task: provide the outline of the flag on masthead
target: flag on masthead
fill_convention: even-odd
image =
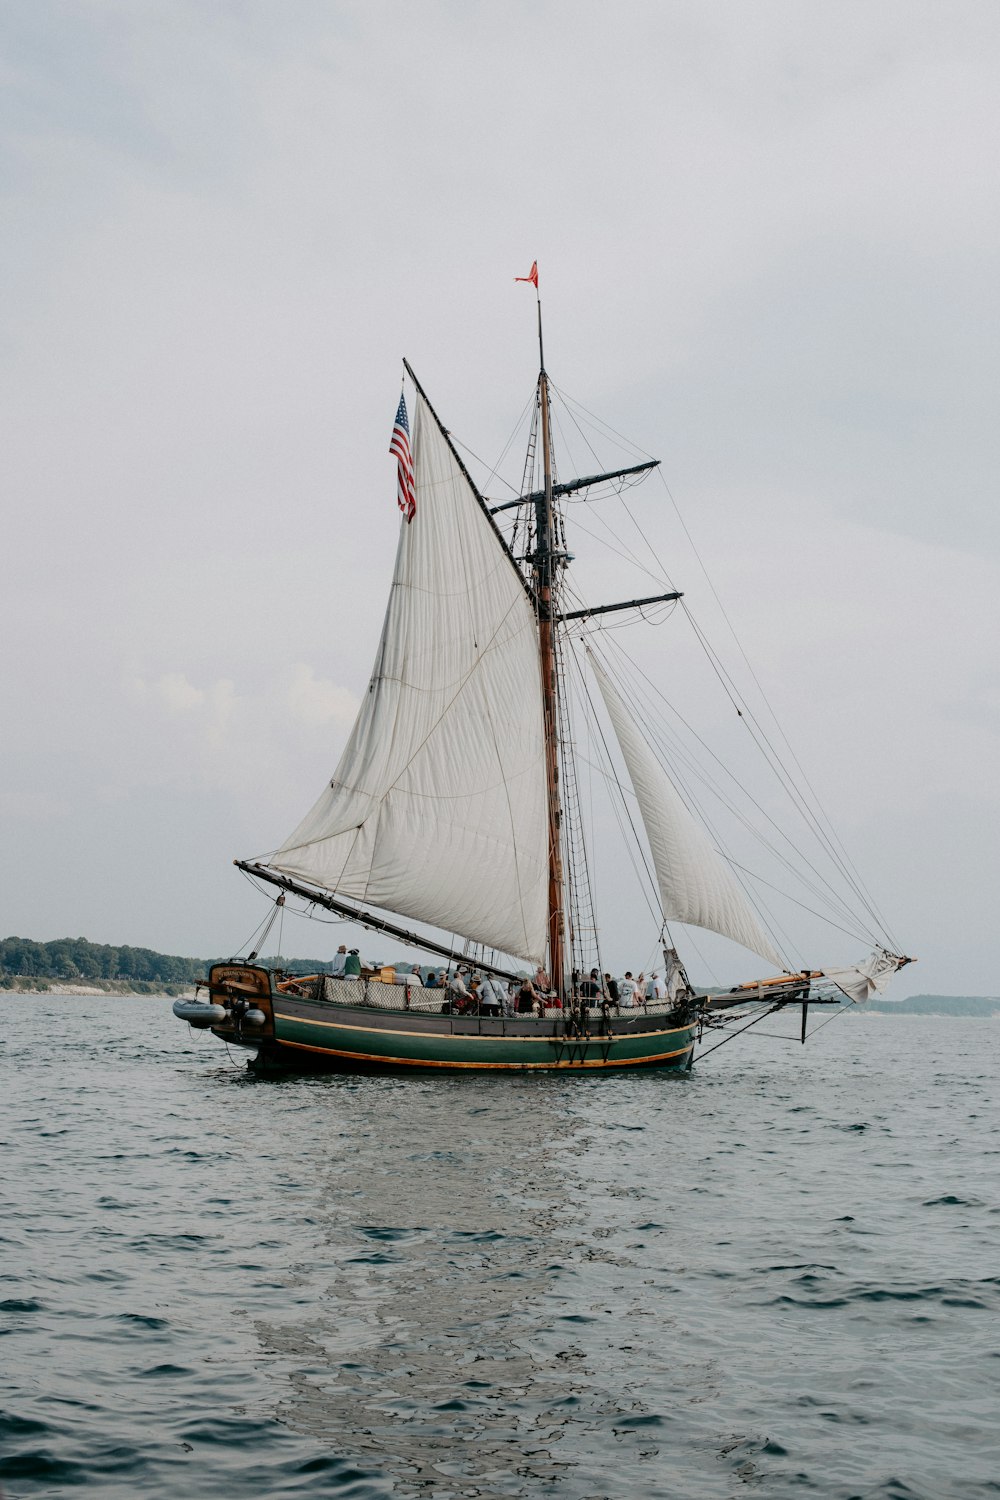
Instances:
[[[518,277],[514,278],[515,282],[531,282],[538,291],[538,271],[537,260],[533,262],[530,272],[526,277]]]
[[[405,397],[402,393],[395,419],[389,452],[397,458],[397,495],[399,508],[406,518],[407,522],[411,522],[416,512],[416,501],[414,475],[409,438],[409,425],[405,401]]]

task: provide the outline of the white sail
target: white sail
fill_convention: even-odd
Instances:
[[[394,577],[378,655],[364,703],[337,769],[312,810],[267,864],[340,895],[433,925],[534,963],[543,960],[547,923],[548,834],[542,699],[536,619],[523,582],[428,405],[417,393],[413,445],[417,507],[413,521],[401,527]]]
[[[882,948],[876,948],[869,958],[854,966],[824,970],[822,974],[844,992],[853,1003],[863,1003],[876,994],[884,993],[890,981],[904,961]]]
[[[732,874],[682,800],[680,794],[649,747],[638,724],[595,657],[589,653],[590,662],[602,694],[630,776],[651,849],[665,920],[689,923],[716,932],[753,951],[781,970],[785,966],[755,917]]]

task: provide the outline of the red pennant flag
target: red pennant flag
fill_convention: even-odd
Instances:
[[[537,260],[533,262],[530,272],[526,277],[518,277],[514,278],[515,282],[531,282],[538,290],[538,269]]]

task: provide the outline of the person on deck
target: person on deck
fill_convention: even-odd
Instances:
[[[598,969],[592,969],[588,978],[582,981],[579,988],[581,997],[590,1005],[603,996],[603,987]]]
[[[358,949],[351,949],[347,954],[344,962],[343,975],[344,978],[360,978],[362,967]]]
[[[626,971],[620,987],[620,1003],[623,1008],[631,1008],[635,1005],[637,988],[636,982],[633,978],[631,971]]]
[[[530,976],[525,976],[522,980],[517,997],[516,1008],[517,1014],[532,1014],[537,996]]]
[[[453,1008],[460,1013],[466,1006],[470,998],[469,991],[463,978],[463,973],[462,969],[457,969],[454,974],[450,975],[448,981],[448,987],[449,995]]]
[[[618,983],[609,973],[605,973],[604,978],[605,991],[610,1005],[613,1006],[616,1010],[620,1010],[620,993]]]
[[[439,977],[435,971],[431,970],[428,974],[427,978],[424,983],[424,988],[437,989],[442,988],[442,983]]]
[[[343,979],[347,955],[347,949],[345,945],[340,945],[331,963],[331,977]]]
[[[501,1014],[502,996],[495,980],[487,974],[481,981],[479,989],[480,1007],[482,1014],[497,1017]]]

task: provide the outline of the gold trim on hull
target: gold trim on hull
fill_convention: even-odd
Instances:
[[[306,1018],[276,1011],[275,1019],[297,1024],[333,1029],[371,1033],[372,1026],[354,1025],[340,1021],[323,1021],[312,1017]],[[573,1045],[600,1044],[626,1039],[633,1035],[653,1036],[670,1034],[684,1028],[674,1026],[658,1032],[624,1033],[612,1037],[600,1036],[568,1039]],[[497,1040],[535,1044],[553,1039],[549,1033],[541,1036],[505,1034]],[[379,1035],[411,1036],[425,1039],[434,1033],[420,1031],[413,1031],[401,1028],[378,1027]],[[492,1035],[476,1033],[454,1033],[460,1040],[493,1040]]]
[[[394,1066],[459,1068],[481,1070],[512,1070],[523,1071],[531,1069],[560,1070],[574,1070],[588,1068],[616,1068],[663,1062],[684,1055],[693,1049],[693,1042],[684,1047],[667,1053],[614,1060],[588,1059],[575,1061],[495,1062],[421,1059],[394,1057],[383,1054],[371,1054],[332,1048],[324,1048],[282,1039],[277,1046],[294,1048],[326,1056],[333,1056]],[[406,1035],[423,1035],[419,1033],[396,1033]],[[531,1037],[517,1040],[539,1041]]]

